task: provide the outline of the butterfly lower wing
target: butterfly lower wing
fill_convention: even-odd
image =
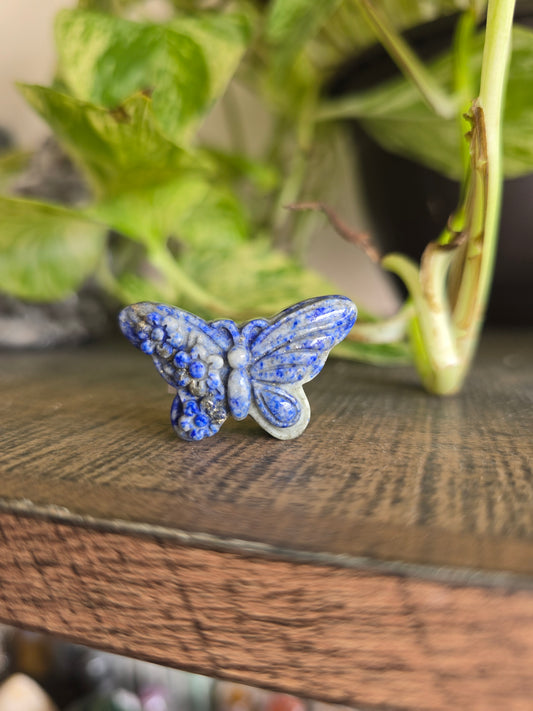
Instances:
[[[193,396],[183,388],[179,388],[171,408],[171,423],[178,436],[187,441],[197,441],[215,435],[228,416],[224,404],[224,397],[218,397],[216,393],[208,393],[201,397]]]
[[[310,407],[302,387],[298,385],[282,387],[269,383],[264,383],[259,381],[252,384],[253,397],[249,413],[263,429],[273,436],[279,439],[291,439],[300,435],[306,428],[310,418]]]
[[[176,433],[182,438],[188,440],[198,440],[216,433],[227,416],[225,404],[225,386],[228,368],[224,356],[230,342],[228,334],[223,330],[186,311],[162,304],[144,302],[124,308],[119,317],[120,327],[126,337],[141,350],[151,356],[159,373],[177,392],[171,410],[171,420]]]

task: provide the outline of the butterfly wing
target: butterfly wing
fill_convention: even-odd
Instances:
[[[250,345],[251,361],[250,373],[252,384],[253,401],[249,412],[263,428],[276,437],[286,439],[298,436],[308,424],[310,413],[308,401],[301,386],[315,377],[321,370],[332,348],[346,337],[356,320],[357,312],[355,305],[344,296],[329,296],[311,299],[291,307],[278,315],[255,337]]]
[[[273,436],[279,439],[292,439],[300,435],[306,428],[310,418],[310,406],[301,385],[278,386],[268,383],[260,382],[252,382],[252,398],[249,413],[263,429]]]
[[[224,355],[231,343],[231,339],[227,331],[196,316],[180,309],[162,304],[143,302],[126,307],[119,315],[119,324],[124,335],[137,347],[151,356],[159,373],[177,392],[171,411],[172,424],[178,435],[186,440],[197,440],[216,433],[227,416],[225,405],[225,384],[227,380],[228,369]]]

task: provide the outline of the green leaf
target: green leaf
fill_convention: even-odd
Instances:
[[[171,239],[176,248],[185,247],[205,251],[239,243],[248,236],[248,224],[240,202],[223,186],[212,184],[204,174],[187,171],[176,179],[162,185],[130,191],[96,204],[87,209],[87,214],[146,246],[148,250],[154,249],[159,250]]]
[[[186,16],[173,20],[169,25],[169,29],[187,36],[196,41],[201,48],[207,65],[209,78],[208,95],[208,104],[206,108],[224,93],[239,64],[246,49],[251,36],[249,22],[244,14],[224,14],[219,12],[213,13],[204,11],[195,16]]]
[[[318,30],[323,23],[333,12],[342,0],[323,0],[312,2],[308,0],[275,0],[271,5],[270,11],[267,19],[266,32],[267,39],[276,49],[274,60],[280,69],[287,68],[302,49],[306,43]]]
[[[322,108],[322,118],[358,118],[367,132],[386,149],[412,159],[455,179],[462,178],[462,167],[460,147],[461,136],[456,119],[446,120],[438,117],[425,105],[415,87],[405,79],[398,79],[363,94],[350,96]],[[533,31],[516,25],[513,31],[513,45],[504,117],[504,169],[506,177],[514,177],[533,171],[533,95],[531,79],[533,75]],[[453,87],[453,57],[451,50],[430,65],[431,72],[439,84],[451,92]],[[472,44],[471,68],[474,86],[479,86],[484,35],[478,34]]]
[[[9,150],[0,154],[0,190],[6,190],[13,179],[17,177],[29,164],[31,157],[31,153],[23,150],[16,149]]]
[[[319,294],[333,293],[336,289],[320,275],[304,268],[284,253],[273,249],[266,238],[250,239],[250,226],[241,204],[223,185],[210,184],[206,177],[198,174],[184,174],[181,178],[164,185],[121,195],[90,208],[89,215],[107,224],[146,248],[144,264],[148,266],[149,277],[144,267],[134,274],[129,270],[117,275],[116,285],[122,293],[135,294],[135,300],[145,299],[156,290],[169,300],[196,311],[207,317],[225,316],[247,318],[256,315],[271,315],[295,301]]]
[[[214,100],[224,91],[240,60],[248,38],[248,31],[242,16],[222,14],[180,18],[166,24],[139,23],[99,13],[76,10],[65,10],[59,13],[56,22],[56,34],[60,63],[60,76],[77,98],[112,108],[123,101],[134,92],[149,90],[153,98],[154,114],[163,132],[174,142],[179,143],[190,138]]]
[[[106,229],[81,217],[71,210],[34,201],[0,197],[0,284],[3,291],[27,300],[52,301],[60,299],[75,291],[94,270],[103,253]]]
[[[206,252],[231,249],[238,246],[249,238],[250,234],[249,222],[243,206],[237,199],[234,194],[223,186],[210,185],[202,202],[197,205],[195,209],[188,212],[175,234],[186,246],[199,252]]]
[[[84,10],[95,10],[103,12],[119,14],[127,10],[131,6],[135,5],[139,0],[78,0],[77,7]]]
[[[217,148],[207,148],[202,151],[207,158],[211,160],[221,174],[230,181],[237,181],[243,179],[248,180],[257,189],[263,193],[271,192],[275,190],[280,186],[281,176],[279,168],[272,163],[254,159],[244,154],[226,152]]]
[[[115,277],[104,279],[104,284],[108,291],[123,304],[129,304],[144,301],[150,301],[164,303],[172,302],[175,296],[173,291],[169,291],[164,282],[162,283],[161,276],[155,271],[151,277],[137,274],[130,271],[125,271]]]
[[[113,195],[129,189],[163,182],[179,174],[184,157],[184,152],[161,135],[154,121],[151,100],[143,95],[136,95],[128,99],[118,109],[110,110],[74,98],[48,88],[29,85],[19,85],[22,94],[37,112],[47,121],[66,150],[86,175],[98,195]]]
[[[504,111],[503,138],[504,166],[504,173],[506,177],[513,177],[533,171],[533,30],[525,27],[515,26],[513,30],[512,49]]]
[[[260,238],[253,241],[241,243],[228,248],[221,247],[213,250],[195,250],[185,251],[180,262],[183,269],[206,290],[218,299],[229,305],[231,309],[230,315],[239,320],[259,316],[271,316],[293,303],[309,297],[337,292],[335,287],[318,273],[303,267],[283,252],[273,249],[266,238]]]
[[[226,187],[212,183],[201,173],[184,173],[180,178],[161,186],[129,192],[91,207],[86,210],[90,216],[102,221],[145,248],[145,254],[133,270],[127,264],[124,271],[115,272],[116,279],[112,285],[115,293],[131,293],[132,288],[138,289],[137,299],[145,299],[156,290],[168,300],[187,304],[193,309],[212,316],[233,315],[232,306],[216,296],[205,285],[204,275],[198,272],[190,273],[188,266],[190,258],[194,264],[205,255],[207,260],[223,258],[219,265],[221,271],[230,267],[225,260],[226,254],[249,237],[249,224],[241,204]]]
[[[348,338],[336,347],[334,351],[335,355],[360,362],[364,362],[375,365],[388,366],[395,366],[412,364],[413,360],[410,345],[406,342],[401,341],[396,343],[378,344],[357,342]]]
[[[209,185],[203,177],[188,174],[158,186],[149,186],[125,192],[90,206],[86,211],[89,216],[105,223],[115,230],[144,245],[149,249],[163,246],[169,237],[178,234],[183,220],[202,203],[209,191]]]
[[[413,108],[406,114],[399,113],[393,118],[386,118],[376,117],[369,120],[363,120],[362,124],[366,131],[385,149],[423,164],[451,178],[458,180],[462,177],[462,166],[460,148],[460,134],[455,122],[445,120],[428,111]]]

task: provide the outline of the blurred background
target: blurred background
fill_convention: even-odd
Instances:
[[[53,38],[53,22],[56,12],[63,7],[73,7],[76,3],[63,0],[4,0],[0,5],[0,43],[1,47],[0,76],[0,88],[2,99],[0,106],[0,125],[8,131],[16,143],[26,148],[35,148],[50,134],[50,130],[42,119],[29,107],[15,87],[15,82],[23,80],[34,83],[47,84],[52,80],[55,64],[55,54]]]
[[[76,2],[65,0],[3,0],[0,4],[0,89],[3,98],[0,107],[0,124],[16,147],[31,150],[39,150],[51,134],[50,128],[29,105],[14,84],[19,81],[35,84],[50,85],[56,66],[53,26],[55,14],[64,7],[76,7]],[[305,257],[306,263],[331,280],[339,292],[351,296],[358,305],[368,309],[377,315],[390,315],[398,308],[399,292],[391,279],[363,253],[337,236],[322,215],[315,215],[315,225]],[[48,320],[45,336],[37,322],[43,318],[42,311],[36,312],[31,304],[25,311],[11,300],[6,306],[5,300],[0,312],[0,328],[9,315],[10,338],[4,340],[4,345],[30,345],[38,343],[78,340],[81,333],[102,328],[95,313],[93,323],[76,324],[76,316],[67,308],[55,306],[45,308],[44,320]],[[352,159],[339,143],[335,163],[335,172],[331,175],[332,197],[336,208],[347,223],[364,232],[376,233],[366,207],[358,174]],[[261,143],[260,131],[265,129],[265,115],[247,93],[236,89],[235,96],[247,118],[243,130],[249,134],[249,144]],[[215,110],[202,128],[202,134],[208,141],[224,145],[229,140],[222,110]],[[164,18],[167,6],[158,0],[150,0],[142,10],[147,16]],[[71,323],[70,333],[56,324],[55,311],[61,319]],[[52,160],[46,155],[41,161],[47,171]],[[14,329],[12,316],[18,317]],[[87,312],[92,312],[90,303]]]
[[[86,340],[114,330],[114,317],[121,304],[144,300],[171,302],[208,318],[270,316],[291,303],[313,295],[336,292],[351,296],[360,309],[360,322],[395,315],[405,296],[405,289],[359,247],[366,240],[383,253],[400,250],[418,262],[426,244],[440,235],[459,200],[462,135],[456,119],[433,115],[408,80],[404,80],[361,16],[354,0],[328,5],[322,16],[314,7],[312,28],[304,14],[283,16],[283,2],[250,2],[247,7],[259,37],[231,45],[240,29],[225,16],[226,47],[216,48],[204,32],[201,12],[184,31],[195,43],[187,85],[180,88],[197,113],[194,121],[180,117],[176,84],[188,63],[159,55],[149,22],[179,21],[180,13],[206,6],[224,14],[226,4],[215,1],[153,0],[137,3],[126,0],[3,0],[0,6],[0,72],[2,141],[20,155],[0,160],[0,185],[3,195],[33,200],[39,204],[0,198],[4,240],[0,263],[0,345],[31,348]],[[506,181],[502,228],[488,321],[503,325],[532,325],[530,280],[533,263],[530,114],[531,6],[520,2],[506,123]],[[462,8],[460,0],[379,0],[375,6],[391,18],[448,92],[453,90],[453,41]],[[366,349],[348,338],[345,355],[375,362],[406,362],[405,336],[392,347]],[[157,127],[157,141],[143,145],[140,134],[127,138],[128,107],[144,103]],[[319,212],[289,213],[284,207],[293,202],[328,204],[345,226],[343,235]],[[470,64],[479,72],[483,36],[472,34]],[[337,99],[348,103],[349,111],[317,120],[313,111],[328,113]],[[143,51],[136,53],[132,19],[143,25]],[[76,14],[62,13],[55,39],[53,24],[59,11],[77,7]],[[99,132],[107,110],[117,123]],[[166,80],[156,84],[166,61],[171,64]],[[84,10],[107,10],[102,21]],[[295,27],[288,39],[282,35],[289,19]],[[483,2],[474,19],[482,24]],[[71,208],[68,213],[54,210],[57,204]],[[204,90],[199,74],[208,69]],[[299,31],[308,39],[298,45]]]
[[[95,650],[63,641],[38,633],[19,630],[8,626],[0,626],[0,711],[343,711],[344,707],[309,701],[287,694],[267,691],[232,682],[219,681],[202,676]]]

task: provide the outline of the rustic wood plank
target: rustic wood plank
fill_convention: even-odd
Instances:
[[[323,552],[436,565],[448,565],[533,574],[533,336],[518,332],[506,338],[490,338],[462,395],[445,400],[422,393],[410,369],[380,369],[331,360],[322,374],[307,386],[313,413],[309,429],[296,441],[280,442],[268,437],[251,420],[227,423],[214,439],[194,444],[179,441],[168,424],[171,397],[147,357],[124,344],[50,353],[4,354],[0,362],[0,497],[9,507],[14,500],[27,499],[40,506],[65,507],[75,515],[159,525],[188,532],[207,533],[223,539],[242,539],[300,551]]]
[[[310,428],[294,442],[273,441],[251,422],[229,423],[212,442],[189,444],[177,440],[168,424],[169,397],[147,358],[121,344],[46,353],[2,354],[0,366],[0,620],[47,631],[96,646],[200,672],[367,708],[529,710],[533,696],[533,337],[529,332],[488,338],[465,392],[455,398],[437,399],[422,393],[409,369],[382,370],[334,360],[308,388],[313,414]]]
[[[520,711],[531,708],[533,693],[533,592],[505,587],[457,586],[364,570],[272,559],[229,552],[197,549],[151,535],[136,537],[34,518],[5,515],[1,517],[0,577],[1,617],[108,649],[195,671],[368,708],[441,710],[454,708],[490,711]]]

